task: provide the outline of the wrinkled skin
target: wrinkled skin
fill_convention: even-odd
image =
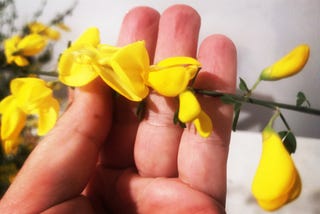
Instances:
[[[232,118],[232,106],[223,105],[218,99],[199,98],[201,105],[213,120],[214,132],[209,138],[201,138],[190,124],[185,130],[172,123],[173,112],[178,108],[177,99],[164,98],[152,92],[147,101],[147,110],[144,120],[139,123],[132,113],[127,102],[121,98],[115,101],[110,89],[98,79],[91,84],[75,89],[71,105],[59,120],[57,125],[39,144],[32,153],[0,203],[0,213],[161,213],[224,213],[226,190],[226,166]],[[200,25],[200,16],[190,7],[183,5],[176,5],[165,10],[161,16],[153,9],[145,7],[134,8],[124,18],[118,42],[121,46],[137,40],[145,40],[152,59],[156,62],[167,57],[180,55],[197,57],[202,64],[202,68],[195,85],[206,89],[223,91],[231,93],[235,91],[236,73],[236,51],[232,42],[223,35],[211,35],[202,42],[197,53],[197,44]]]

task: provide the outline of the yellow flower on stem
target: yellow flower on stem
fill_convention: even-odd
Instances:
[[[28,27],[31,33],[38,34],[46,37],[53,40],[58,40],[60,37],[60,32],[48,26],[43,24],[44,23],[37,22],[33,22],[29,24],[28,23]]]
[[[213,128],[211,118],[202,110],[200,105],[196,97],[193,92],[189,90],[186,90],[179,94],[179,108],[178,117],[180,121],[184,123],[193,122],[200,136],[204,137],[208,137],[212,132]]]
[[[252,192],[258,203],[263,209],[270,211],[275,210],[281,207],[285,204],[288,203],[298,197],[301,191],[301,180],[299,174],[289,153],[286,149],[278,133],[273,130],[271,123],[262,131],[263,143],[262,152],[260,162],[253,180],[252,187]]]
[[[31,56],[33,56],[39,53],[45,48],[46,44],[47,43],[45,38],[44,37],[37,34],[31,34],[22,38],[18,36],[14,36],[10,38],[5,40],[4,43],[5,54],[7,61],[8,64],[14,63],[18,65],[19,66],[25,66],[29,64],[29,63],[26,57]]]
[[[260,79],[263,80],[268,80],[270,81],[277,80],[288,77],[294,75],[303,69],[303,68],[307,61],[309,57],[309,55],[310,49],[308,45],[303,44],[296,47],[290,52],[288,54],[272,65],[264,69],[260,75]]]
[[[161,61],[155,65],[151,66],[150,71],[148,75],[148,79],[147,84],[160,94],[164,96],[171,97],[179,96],[178,95],[185,90],[188,85],[190,80],[194,78],[197,73],[200,66],[200,62],[193,58],[189,57],[171,57]]]
[[[38,135],[44,135],[54,126],[59,114],[59,102],[53,97],[52,90],[48,88],[44,80],[36,78],[17,78],[12,80],[10,84],[11,94],[5,98],[0,102],[1,126],[1,137],[5,153],[8,154],[14,153],[16,149],[18,141],[17,140],[26,122],[27,115],[38,115]]]
[[[58,65],[59,75],[60,80],[67,85],[72,86],[83,86],[99,76],[113,89],[120,94],[130,100],[135,101],[140,101],[148,95],[149,89],[145,84],[149,69],[149,57],[144,42],[140,41],[121,47],[116,47],[104,44],[100,44],[99,31],[95,28],[90,28],[69,48],[63,52]]]

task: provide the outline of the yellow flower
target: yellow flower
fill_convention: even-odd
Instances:
[[[149,57],[144,42],[140,41],[121,47],[116,47],[104,44],[100,44],[99,31],[95,28],[90,28],[68,49],[61,56],[58,67],[60,80],[67,85],[72,86],[83,86],[99,76],[114,90],[128,99],[134,101],[140,101],[146,97],[149,91],[148,87],[145,84],[149,69]]]
[[[190,122],[192,121],[201,137],[208,137],[212,132],[213,128],[211,118],[202,110],[200,105],[194,93],[189,90],[186,90],[179,94],[179,108],[178,117],[181,122],[185,123]]]
[[[200,62],[193,58],[189,57],[172,57],[163,60],[151,67],[148,77],[147,84],[160,94],[164,96],[173,97],[177,96],[185,90],[190,80],[194,78],[200,66]]]
[[[256,172],[252,185],[252,192],[257,201],[262,208],[270,211],[275,210],[298,197],[301,191],[301,180],[298,172],[290,155],[284,146],[280,137],[269,125],[262,131],[263,142],[262,153],[259,165]]]
[[[0,103],[0,114],[2,114],[1,121],[1,137],[5,153],[9,154],[14,152],[17,146],[19,135],[25,124],[28,115],[38,115],[38,135],[44,135],[54,126],[59,114],[59,103],[52,95],[52,90],[46,86],[46,82],[44,80],[36,78],[17,78],[11,81],[10,86],[11,92],[12,94],[3,99]]]
[[[97,59],[98,54],[97,47],[100,42],[99,31],[95,28],[89,28],[67,49],[63,52],[59,60],[58,68],[60,81],[67,85],[76,87],[86,85],[98,76],[98,70],[103,68],[99,65]]]
[[[14,36],[4,41],[4,46],[6,59],[8,64],[14,63],[18,65],[19,66],[25,66],[29,64],[28,60],[27,60],[26,56],[33,56],[39,53],[45,48],[46,44],[46,40],[41,36],[37,34],[31,34],[22,38],[18,36]]]
[[[31,33],[38,34],[46,37],[53,40],[58,40],[60,37],[60,33],[56,30],[39,22],[33,22],[29,24],[28,27]]]
[[[260,79],[263,80],[267,80],[271,81],[273,80],[277,80],[291,76],[297,73],[302,70],[307,61],[309,57],[309,53],[310,51],[308,45],[304,44],[300,45],[295,48],[285,56],[278,61],[272,65],[264,69],[260,75]]]

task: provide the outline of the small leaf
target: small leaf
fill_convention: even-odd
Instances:
[[[240,112],[242,104],[240,103],[235,103],[234,106],[234,117],[232,126],[232,130],[235,131],[236,131],[236,129],[238,121],[240,114]]]
[[[173,121],[176,126],[177,123],[180,127],[185,128],[186,128],[186,127],[185,123],[181,122],[178,117],[178,115],[179,111],[177,110],[174,115]]]
[[[300,91],[297,93],[297,95],[296,106],[300,107],[304,104],[308,107],[310,107],[310,103],[307,99],[304,93]]]
[[[137,116],[139,121],[142,121],[143,117],[144,118],[146,110],[146,102],[145,100],[141,100],[143,101],[139,102],[136,110],[136,116]]]
[[[240,81],[239,86],[240,90],[246,93],[248,93],[250,91],[245,81],[241,78],[240,77]]]
[[[285,147],[290,154],[295,153],[296,149],[296,139],[293,133],[289,131],[282,131],[278,133],[280,136],[282,140]]]

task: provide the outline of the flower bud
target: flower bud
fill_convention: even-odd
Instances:
[[[260,75],[260,79],[270,81],[277,80],[288,77],[294,75],[303,69],[303,68],[307,61],[309,57],[309,46],[304,44],[303,44],[301,45],[300,45],[295,48],[285,56],[278,61],[272,65],[264,69]]]
[[[292,159],[288,152],[284,146],[280,137],[269,125],[262,131],[263,141],[262,154],[252,185],[252,192],[258,203],[263,209],[270,211],[275,210],[298,197],[301,191],[301,179]]]

